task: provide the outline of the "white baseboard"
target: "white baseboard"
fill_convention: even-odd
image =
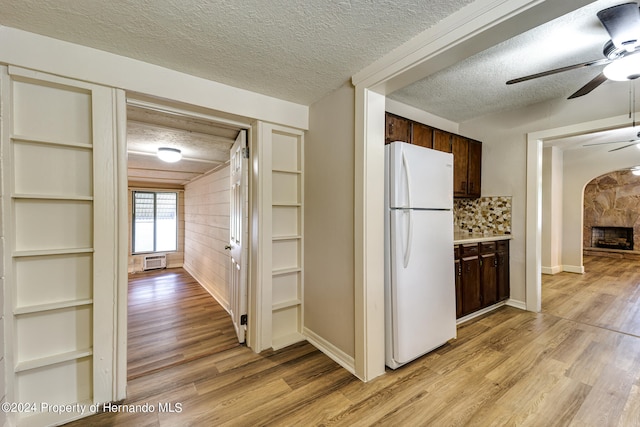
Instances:
[[[566,272],[581,274],[584,274],[584,266],[583,266],[563,265],[563,271]]]
[[[508,301],[507,299],[506,305],[526,311],[526,302],[524,301],[517,300],[513,299],[509,299]]]
[[[191,271],[188,265],[184,264],[182,267],[188,273],[197,281],[199,285],[207,291],[220,305],[226,311],[231,314],[229,302],[216,292],[204,284],[200,281],[195,273]]]
[[[305,327],[302,334],[306,337],[307,341],[352,374],[355,375],[355,363],[354,358],[338,348],[317,334]]]
[[[542,274],[554,275],[563,271],[563,266],[556,266],[550,267],[542,266],[541,269]]]

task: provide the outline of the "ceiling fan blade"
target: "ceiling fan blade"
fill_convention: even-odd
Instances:
[[[537,78],[551,75],[566,71],[592,66],[604,65],[612,62],[610,59],[604,58],[603,59],[595,60],[572,65],[558,68],[534,74],[510,80],[505,83],[509,85],[530,80]]]
[[[633,142],[635,143],[630,144],[620,147],[619,147],[608,151],[611,152],[621,150],[625,148],[626,148],[637,145],[637,142]]]
[[[604,9],[598,12],[597,16],[609,34],[614,45],[618,48],[624,49],[629,46],[633,47],[638,44],[640,33],[640,10],[637,2],[629,2]]]
[[[588,94],[607,80],[607,77],[601,72],[594,78],[581,88],[577,91],[568,97],[568,99],[573,99]]]
[[[581,145],[584,147],[593,146],[605,145],[623,143],[631,143],[631,146],[640,142],[640,139],[633,139],[635,140],[619,141],[615,141],[603,142],[595,143],[585,144]]]

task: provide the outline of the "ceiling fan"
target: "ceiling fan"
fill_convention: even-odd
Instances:
[[[566,71],[587,67],[607,65],[600,73],[580,89],[567,98],[572,99],[588,94],[607,80],[622,81],[636,80],[640,75],[640,9],[637,2],[628,2],[601,10],[596,15],[609,34],[611,39],[605,43],[603,50],[604,58],[563,67],[542,72],[506,81],[508,85],[522,82]]]
[[[604,145],[620,143],[628,143],[626,145],[609,150],[611,152],[621,150],[629,147],[636,146],[640,150],[640,132],[638,132],[635,139],[630,140],[626,141],[613,141],[596,143],[586,144],[582,145],[585,146],[583,147]]]

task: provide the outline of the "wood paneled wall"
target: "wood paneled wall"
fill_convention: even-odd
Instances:
[[[229,243],[229,166],[227,165],[212,173],[190,183],[185,186],[185,225],[184,244],[185,248],[184,267],[196,280],[212,294],[225,309],[229,309],[228,273],[229,263],[229,253],[224,249]]]

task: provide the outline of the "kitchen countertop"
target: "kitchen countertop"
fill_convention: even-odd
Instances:
[[[462,244],[482,242],[502,240],[511,240],[513,235],[509,234],[478,233],[459,232],[454,232],[454,244]]]

